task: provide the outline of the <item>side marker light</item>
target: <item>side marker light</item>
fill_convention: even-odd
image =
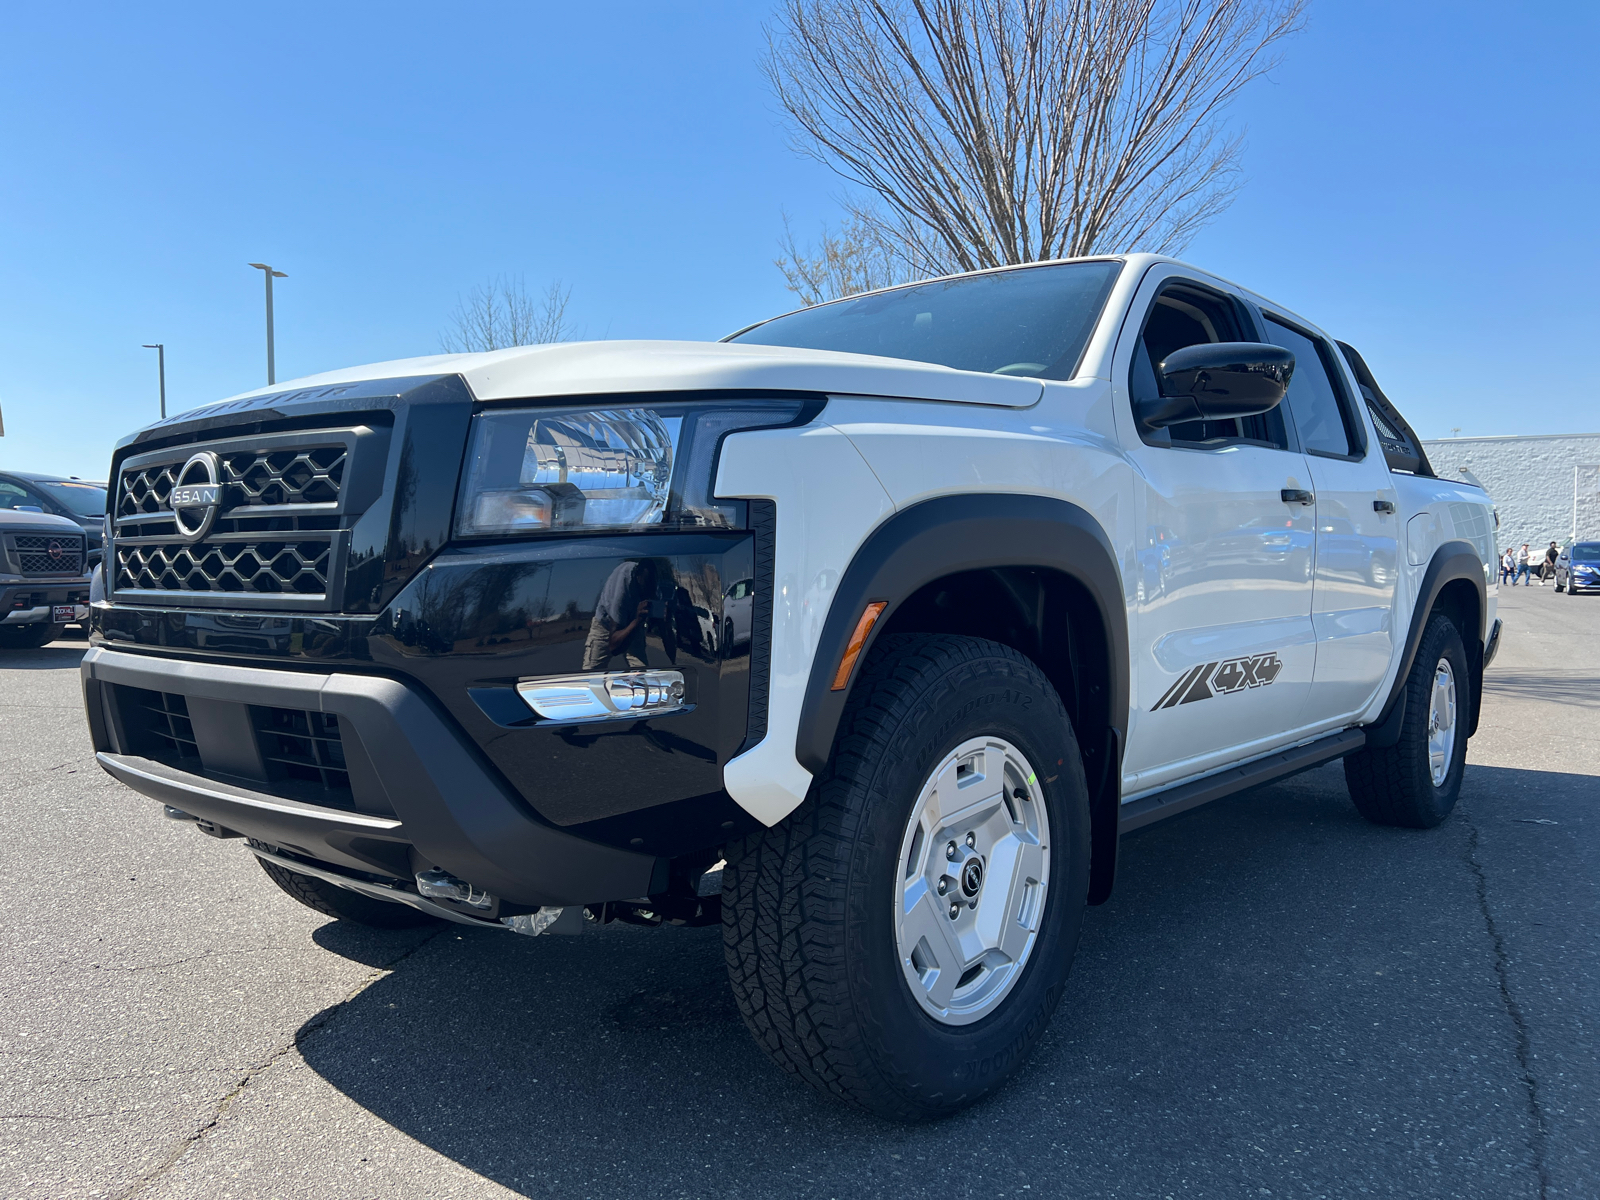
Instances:
[[[865,607],[848,643],[831,686],[832,691],[844,690],[854,666],[875,624],[887,606],[887,602],[872,602]]]

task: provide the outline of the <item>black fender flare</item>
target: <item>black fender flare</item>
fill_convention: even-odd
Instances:
[[[1405,713],[1405,686],[1427,623],[1445,586],[1457,580],[1465,580],[1474,585],[1478,604],[1478,629],[1461,631],[1466,647],[1471,673],[1471,706],[1468,737],[1476,732],[1481,706],[1487,611],[1487,589],[1484,565],[1476,549],[1468,542],[1458,539],[1445,542],[1436,549],[1423,575],[1412,612],[1399,668],[1379,720],[1366,726],[1366,745],[1379,748],[1391,746],[1398,741]]]
[[[1039,495],[983,493],[944,496],[918,503],[892,516],[871,533],[852,558],[835,591],[813,659],[796,739],[796,760],[815,774],[822,771],[830,758],[839,725],[864,659],[877,633],[888,627],[899,605],[928,583],[954,573],[1000,567],[1044,568],[1072,578],[1088,593],[1109,639],[1108,729],[1077,731],[1080,738],[1102,736],[1100,779],[1088,779],[1093,810],[1091,904],[1109,896],[1115,865],[1122,748],[1125,742],[1129,697],[1129,656],[1126,607],[1115,551],[1101,524],[1079,505]],[[865,605],[880,601],[887,603],[842,691],[831,690],[834,675]]]

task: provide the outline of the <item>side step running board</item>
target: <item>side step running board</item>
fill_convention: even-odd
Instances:
[[[1118,830],[1124,834],[1213,801],[1255,786],[1286,778],[1362,748],[1367,740],[1362,729],[1349,729],[1285,751],[1181,785],[1122,806]]]

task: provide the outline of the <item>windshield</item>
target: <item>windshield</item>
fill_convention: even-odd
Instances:
[[[95,484],[74,481],[54,480],[35,480],[34,484],[60,505],[80,517],[93,517],[102,515],[106,512],[107,496],[105,488]]]
[[[1600,543],[1576,543],[1570,549],[1570,560],[1574,562],[1600,562]]]
[[[860,353],[938,364],[963,370],[1054,379],[1071,378],[1121,265],[1114,261],[1088,261],[1001,271],[919,284],[821,305],[779,317],[728,339],[732,342]]]

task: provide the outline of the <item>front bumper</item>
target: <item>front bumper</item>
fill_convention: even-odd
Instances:
[[[6,585],[0,589],[0,624],[11,625],[32,624],[50,621],[55,605],[74,605],[76,622],[86,624],[89,616],[88,608],[90,584],[88,578],[65,580],[51,580]]]
[[[560,830],[531,811],[422,692],[396,679],[373,675],[264,669],[126,653],[99,646],[86,653],[81,672],[96,758],[111,775],[147,797],[288,853],[351,871],[409,882],[416,871],[439,867],[516,906],[567,906],[640,897],[664,888],[668,860],[605,846]],[[273,745],[309,745],[308,756],[272,752]]]

